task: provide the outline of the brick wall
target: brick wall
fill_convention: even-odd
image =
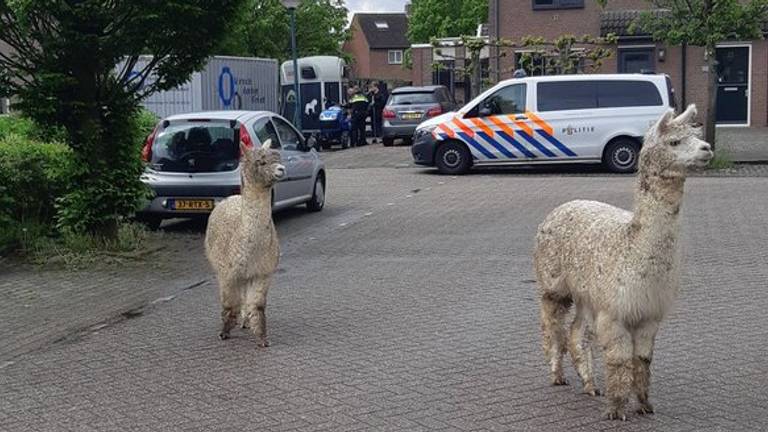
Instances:
[[[350,30],[351,36],[349,40],[344,43],[342,50],[346,53],[350,54],[353,60],[351,66],[351,73],[353,78],[368,77],[370,74],[370,60],[369,47],[367,41],[356,20],[353,20]]]
[[[405,68],[403,64],[389,64],[388,59],[388,53],[389,49],[376,49],[370,51],[370,68],[367,75],[360,77],[385,80],[397,80],[407,82],[412,81],[412,72]],[[403,51],[403,60],[404,62],[405,49],[397,49]]]

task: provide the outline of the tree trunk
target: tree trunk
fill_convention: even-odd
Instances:
[[[716,143],[716,117],[717,95],[717,85],[718,79],[716,53],[715,45],[706,47],[707,57],[708,90],[707,101],[707,113],[705,123],[705,139],[711,146],[714,152]]]

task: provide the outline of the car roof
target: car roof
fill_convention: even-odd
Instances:
[[[240,120],[257,116],[268,115],[277,115],[268,111],[246,111],[242,110],[238,111],[234,110],[224,110],[220,111],[206,111],[178,114],[167,117],[165,120],[172,121],[180,120],[201,119],[232,120]]]
[[[436,90],[445,87],[440,85],[431,85],[429,86],[412,86],[400,87],[392,90],[392,94],[404,93],[415,92],[432,92]]]

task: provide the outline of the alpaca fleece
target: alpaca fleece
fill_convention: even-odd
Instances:
[[[239,315],[244,315],[244,326],[249,326],[260,341],[261,348],[268,346],[266,327],[266,296],[279,260],[279,242],[272,218],[271,199],[271,189],[275,182],[284,175],[285,169],[280,163],[279,153],[270,149],[271,141],[267,140],[261,148],[250,149],[241,144],[242,157],[241,170],[241,194],[229,197],[216,206],[209,219],[205,241],[206,255],[217,275],[221,308],[222,327],[219,338],[228,339],[231,329],[235,326]]]
[[[545,355],[549,363],[552,385],[567,384],[563,374],[562,357],[568,351],[586,392],[596,397],[599,392],[594,382],[591,345],[595,334],[604,354],[606,366],[607,419],[626,419],[624,408],[633,390],[639,402],[638,414],[653,413],[648,397],[654,341],[660,323],[669,311],[678,293],[680,261],[678,251],[679,218],[686,173],[689,168],[704,166],[713,156],[710,145],[698,138],[700,131],[691,124],[696,112],[694,105],[676,118],[670,109],[646,134],[641,152],[635,192],[634,213],[600,202],[581,200],[569,202],[553,210],[538,228],[534,253],[534,264],[541,300],[541,322]],[[575,305],[575,316],[568,332],[565,327],[565,318],[571,305]]]

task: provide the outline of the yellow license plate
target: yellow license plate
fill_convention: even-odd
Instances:
[[[401,115],[404,120],[412,120],[419,119],[421,118],[421,114],[417,113],[405,113]]]
[[[210,211],[214,208],[214,204],[213,200],[197,199],[179,199],[174,202],[173,209],[179,211]]]

